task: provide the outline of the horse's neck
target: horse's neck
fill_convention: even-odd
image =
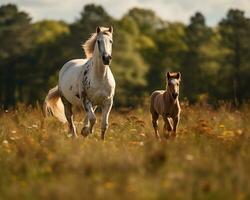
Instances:
[[[97,80],[103,80],[107,75],[108,66],[105,66],[102,61],[101,57],[100,57],[98,52],[95,52],[92,58],[92,70],[93,68],[92,72],[93,78]]]

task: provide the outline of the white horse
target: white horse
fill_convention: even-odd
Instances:
[[[85,137],[91,133],[93,127],[96,122],[96,117],[94,113],[97,106],[101,106],[102,110],[101,139],[104,139],[105,133],[108,127],[108,120],[110,111],[112,107],[115,88],[115,81],[112,73],[109,67],[112,57],[111,58],[112,50],[113,28],[111,27],[107,28],[98,26],[95,33],[82,45],[87,58],[85,59],[77,59],[67,62],[62,68],[59,73],[59,79],[58,86],[51,89],[45,99],[44,107],[46,115],[51,114],[61,121],[64,122],[68,122],[70,133],[75,137],[77,137],[76,129],[73,120],[72,105],[81,106],[86,110],[87,114],[84,120],[84,124],[81,133]]]

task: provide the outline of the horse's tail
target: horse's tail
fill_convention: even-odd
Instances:
[[[53,116],[57,118],[60,121],[64,123],[67,121],[64,112],[64,106],[62,102],[58,88],[58,86],[54,87],[55,88],[50,89],[45,99],[44,104],[44,112],[45,116]]]

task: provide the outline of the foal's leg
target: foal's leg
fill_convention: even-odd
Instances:
[[[93,107],[91,103],[88,99],[84,98],[82,101],[83,105],[84,108],[87,113],[87,115],[88,121],[85,118],[84,122],[85,121],[86,123],[86,121],[88,122],[89,121],[90,122],[90,126],[88,127],[84,126],[81,132],[82,135],[86,137],[88,134],[92,133],[92,131],[93,127],[96,122],[96,116],[95,116]]]
[[[109,124],[108,123],[109,118],[109,114],[111,110],[113,103],[113,99],[108,99],[110,100],[105,101],[103,106],[102,107],[102,117],[101,132],[101,139],[104,140],[105,134]]]
[[[170,132],[174,129],[173,128],[170,118],[166,117],[164,117],[164,133],[166,137],[169,137],[169,133],[167,133],[167,131]]]
[[[174,118],[173,121],[173,136],[175,137],[177,132],[177,128],[178,126],[180,117],[178,116]]]
[[[69,127],[69,132],[74,136],[72,137],[77,137],[76,128],[73,121],[73,117],[72,106],[63,96],[61,96],[61,100],[62,100],[64,106],[65,114]]]
[[[159,114],[155,112],[151,112],[152,118],[152,122],[155,133],[155,137],[158,139],[160,139],[160,137],[158,129],[158,122]]]

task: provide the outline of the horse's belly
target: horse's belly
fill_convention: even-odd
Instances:
[[[68,101],[73,105],[77,105],[77,106],[81,105],[79,92],[78,91],[77,85],[74,85],[69,82],[63,82],[63,84],[62,84],[60,89],[62,94],[66,99]]]
[[[80,96],[79,95],[74,93],[75,92],[66,92],[68,93],[63,93],[63,96],[67,99],[65,100],[69,101],[72,105],[81,106]]]
[[[88,95],[88,96],[93,105],[102,105],[104,101],[113,97],[112,92],[113,91],[108,91],[103,89],[103,88],[99,89],[93,89],[93,93],[91,90]]]

